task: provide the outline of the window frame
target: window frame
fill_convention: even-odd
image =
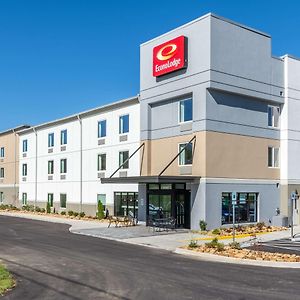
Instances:
[[[27,193],[22,193],[22,206],[26,206],[28,202]]]
[[[97,156],[97,171],[99,172],[106,171],[107,166],[106,161],[107,163],[107,154],[105,153],[98,153]],[[99,159],[100,156],[105,156],[105,168],[103,169],[100,168]]]
[[[60,142],[61,146],[67,145],[68,143],[68,130],[66,129],[64,129],[60,131]],[[63,141],[63,136],[65,137],[65,141]]]
[[[6,168],[2,167],[0,169],[0,179],[4,179],[5,177],[5,169]]]
[[[60,161],[60,174],[67,174],[67,158],[61,158]],[[62,171],[62,161],[66,161],[65,162],[64,166],[65,172]]]
[[[28,151],[28,139],[24,139],[22,142],[22,151],[23,153],[27,153]]]
[[[23,163],[22,166],[22,177],[26,177],[28,174],[28,168],[27,163]]]
[[[268,127],[273,128],[280,128],[280,116],[281,110],[280,106],[272,105],[268,105]],[[277,126],[275,123],[275,116],[274,112],[275,108],[277,110],[278,108],[278,113]],[[271,111],[271,125],[269,124],[269,120],[270,116],[269,115],[270,109]]]
[[[120,154],[126,152],[128,152],[128,156],[127,160],[130,156],[130,154],[129,150],[123,150],[119,151],[119,165],[120,167],[122,163],[120,161]],[[128,166],[126,167],[123,166],[119,169],[122,170],[128,170],[129,168],[129,159],[127,162]],[[124,161],[123,162],[124,164]]]
[[[51,208],[55,207],[54,206],[54,193],[47,193],[47,203],[49,203]],[[50,202],[49,200],[49,196],[52,195],[52,198]],[[52,200],[52,204],[51,202]]]
[[[98,123],[97,131],[98,131],[97,133],[98,139],[105,138],[107,135],[107,119],[101,119],[103,120],[99,120]],[[105,122],[103,123],[105,123],[105,135],[102,136],[101,133],[100,126],[102,130],[101,123]]]
[[[67,194],[65,193],[60,193],[60,209],[66,209],[67,207]],[[65,201],[64,199],[65,203],[65,207],[62,206],[62,198],[63,194],[65,197]]]
[[[180,164],[181,156],[181,155],[185,155],[184,154],[186,150],[186,148],[178,157],[178,165],[179,167],[188,166],[192,166],[193,164],[193,148],[194,146],[192,142],[188,143],[190,142],[186,142],[182,143],[179,143],[178,146],[178,153],[182,150],[180,149],[181,145],[184,145],[191,144],[192,148],[191,152],[192,150],[191,156],[192,154],[192,160],[191,164]]]
[[[48,170],[48,175],[53,175],[54,173],[54,160],[48,160],[48,168],[47,172]],[[51,163],[52,165],[51,172],[49,172],[50,168],[49,167]]]
[[[1,147],[0,150],[0,158],[5,158],[5,147]]]
[[[55,144],[55,139],[54,141],[55,136],[54,132],[50,132],[52,133],[48,133],[48,148],[53,148]],[[52,144],[50,144],[50,136],[52,136]]]
[[[268,168],[270,168],[279,169],[280,167],[280,147],[268,146],[267,163]],[[269,162],[269,150],[272,149],[271,154],[272,155],[271,160],[272,165],[270,167]],[[275,161],[275,153],[277,149],[277,158],[278,164],[276,167],[275,163],[276,159]]]
[[[188,98],[182,99],[178,101],[178,123],[181,124],[192,122],[193,122],[193,98],[192,97]],[[186,101],[191,101],[192,105],[192,115],[190,120],[181,120],[182,113],[181,112],[181,103],[188,102]],[[184,117],[184,111],[183,113],[183,119]]]
[[[130,114],[128,113],[120,115],[119,116],[119,135],[121,135],[128,134],[130,131]],[[123,127],[124,127],[124,123],[123,123],[121,121],[123,117],[126,117],[124,116],[128,116],[128,131],[124,132]],[[121,122],[122,124],[122,125],[121,127]]]

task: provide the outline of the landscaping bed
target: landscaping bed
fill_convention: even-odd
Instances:
[[[102,215],[101,218],[100,218],[96,216],[86,216],[84,212],[80,213],[72,211],[63,211],[59,213],[57,211],[56,213],[52,212],[47,212],[45,208],[35,207],[35,208],[31,205],[29,205],[22,207],[22,209],[16,207],[11,205],[0,205],[0,213],[1,211],[10,212],[15,212],[27,214],[31,214],[54,217],[72,219],[90,221],[94,221],[107,222],[107,220]]]
[[[6,292],[10,290],[15,286],[15,282],[12,276],[4,266],[0,264],[0,296],[1,296]]]
[[[282,253],[261,251],[257,250],[247,249],[241,248],[239,243],[235,242],[225,246],[223,243],[218,242],[218,238],[216,238],[210,242],[203,245],[197,245],[197,242],[193,239],[188,246],[184,248],[192,251],[211,254],[229,257],[241,259],[247,259],[261,261],[266,261],[287,262],[300,262],[300,255]]]

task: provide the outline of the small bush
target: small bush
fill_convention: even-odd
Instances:
[[[199,224],[201,231],[206,231],[207,229],[207,224],[204,220],[200,220]]]
[[[221,232],[220,229],[217,228],[213,230],[212,233],[214,235],[220,235]]]
[[[256,224],[258,230],[262,230],[265,226],[265,223],[263,222],[258,222],[257,225]]]
[[[46,209],[47,213],[50,214],[51,212],[51,207],[49,202],[47,202]]]
[[[80,214],[77,212],[73,212],[73,216],[76,217]]]
[[[104,217],[104,208],[102,203],[99,199],[98,203],[98,207],[97,218],[99,219],[103,219]]]
[[[66,213],[67,212],[63,211],[62,210],[61,215],[66,215]]]
[[[37,206],[35,208],[36,213],[37,212],[41,212],[41,208]]]
[[[190,242],[188,246],[190,248],[197,248],[198,246],[197,241],[193,239],[191,240],[190,241]]]
[[[85,213],[83,212],[82,211],[79,215],[81,219],[82,218],[85,217]]]
[[[74,214],[74,212],[70,210],[69,212],[68,210],[68,215],[71,216],[75,215]]]
[[[46,211],[46,209],[45,208],[41,208],[41,213],[45,213]]]
[[[223,251],[224,249],[224,244],[217,241],[219,240],[216,238],[215,238],[210,242],[205,244],[206,247],[210,248],[214,248],[218,251]]]
[[[236,242],[231,242],[233,243],[229,243],[229,246],[233,249],[237,249],[237,250],[241,249],[240,243]]]

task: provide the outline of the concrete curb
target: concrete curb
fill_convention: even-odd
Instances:
[[[296,268],[294,269],[300,268],[300,262],[287,262],[265,261],[259,261],[247,259],[241,259],[229,257],[207,253],[195,252],[195,251],[179,248],[177,248],[174,252],[174,253],[182,255],[189,256],[196,259],[213,262],[237,264],[242,265],[247,265],[264,267],[281,268]]]

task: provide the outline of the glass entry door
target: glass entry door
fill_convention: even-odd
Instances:
[[[167,218],[172,216],[172,198],[170,194],[167,195],[151,194],[149,196],[149,218],[154,219]]]

